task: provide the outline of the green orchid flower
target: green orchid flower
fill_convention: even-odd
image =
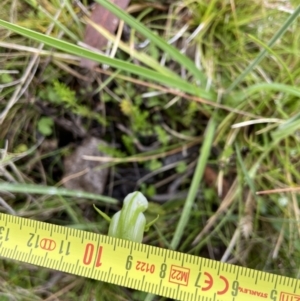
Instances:
[[[143,212],[147,210],[148,206],[148,202],[144,195],[140,192],[137,191],[132,193],[128,194],[124,200],[122,209],[113,215],[112,219],[111,219],[94,205],[95,210],[106,220],[110,223],[108,235],[114,237],[128,240],[141,243],[143,239],[144,232],[149,230],[150,226],[154,224],[158,220],[159,216],[152,221],[146,225],[146,219]]]

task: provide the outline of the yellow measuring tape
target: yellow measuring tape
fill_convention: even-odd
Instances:
[[[179,300],[190,301],[245,301],[249,300],[300,301],[300,280],[268,273],[224,263],[174,251],[132,242],[84,231],[8,215],[0,213],[0,255],[4,257],[77,275],[95,279]]]

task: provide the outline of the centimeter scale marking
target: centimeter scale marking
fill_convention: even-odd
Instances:
[[[259,300],[284,301],[300,301],[300,280],[254,270],[178,252],[101,235],[94,233],[32,220],[0,213],[0,255],[4,257],[81,276],[103,281],[183,301],[248,301]]]

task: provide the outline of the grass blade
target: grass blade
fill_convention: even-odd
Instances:
[[[19,34],[28,38],[33,39],[39,42],[72,54],[76,55],[92,60],[109,65],[112,67],[138,75],[146,79],[154,81],[167,86],[176,88],[191,94],[210,100],[215,100],[215,93],[211,92],[206,92],[204,89],[198,88],[195,85],[191,84],[184,80],[164,75],[152,70],[142,67],[120,60],[114,59],[72,44],[34,31],[25,28],[0,19],[0,25],[7,29],[11,30]]]
[[[234,89],[252,70],[255,66],[259,64],[266,55],[268,51],[265,47],[255,59],[236,79],[229,87],[226,91],[226,93],[228,93]],[[274,35],[268,43],[267,45],[270,49],[274,44],[286,31],[292,23],[298,16],[300,13],[300,6],[298,6],[295,10],[281,27]]]
[[[257,92],[275,91],[284,93],[298,97],[300,97],[300,89],[294,86],[277,83],[260,83],[258,84],[252,85],[240,92],[237,92],[231,95],[232,98],[235,104],[236,105],[243,101],[247,100],[251,95]]]
[[[64,196],[77,197],[91,199],[108,203],[113,204],[117,204],[118,202],[116,199],[109,197],[81,191],[71,190],[66,189],[62,188],[45,186],[41,185],[27,184],[17,184],[5,183],[1,182],[0,185],[0,191],[7,191],[17,193],[30,193],[46,195],[57,195]]]
[[[186,201],[179,221],[171,243],[171,249],[176,249],[182,237],[185,228],[189,220],[190,214],[197,192],[198,188],[204,172],[206,165],[208,159],[210,154],[210,150],[212,145],[216,126],[216,123],[212,116],[209,122],[205,134],[205,139],[200,151],[200,156],[196,168],[192,181]]]
[[[271,134],[272,138],[278,143],[285,138],[289,136],[294,134],[300,127],[300,113],[298,113],[287,120],[282,124],[273,132]]]
[[[97,2],[118,17],[124,21],[133,28],[137,31],[142,34],[148,39],[165,52],[169,54],[172,58],[187,69],[196,79],[200,80],[203,87],[206,85],[206,76],[196,67],[195,63],[186,56],[181,53],[178,49],[173,46],[169,44],[163,39],[154,33],[144,25],[140,22],[118,7],[111,2],[106,0],[95,0]]]
[[[161,65],[160,63],[149,55],[144,52],[141,52],[134,49],[131,49],[131,47],[125,43],[121,41],[118,41],[118,48],[122,50],[131,56],[131,57],[136,59],[143,63],[144,65],[148,66],[161,74],[172,77],[176,78],[180,78],[178,75],[166,67]],[[98,25],[92,21],[86,18],[86,22],[91,25],[103,36],[108,40],[112,42],[114,42],[115,38],[116,37],[112,34],[106,29]]]
[[[245,178],[245,180],[251,191],[253,195],[254,199],[258,200],[257,199],[255,185],[253,180],[250,176],[244,163],[242,157],[239,146],[236,142],[235,147],[237,158],[237,160],[241,168],[243,174]]]

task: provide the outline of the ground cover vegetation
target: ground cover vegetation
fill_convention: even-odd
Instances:
[[[145,214],[148,222],[160,216],[144,238],[144,243],[292,277],[299,277],[300,249],[299,207],[300,151],[299,129],[300,65],[300,9],[298,1],[258,0],[131,1],[126,10],[118,8],[103,0],[96,1],[122,20],[116,32],[110,32],[97,25],[93,25],[111,42],[103,49],[109,56],[81,46],[85,36],[85,28],[90,22],[91,3],[87,1],[66,1],[3,0],[0,13],[0,211],[7,213],[75,228],[106,234],[109,225],[93,209],[93,204],[110,216],[121,208],[121,202],[128,193],[139,190],[147,197],[150,206]],[[0,300],[78,300],[122,300],[141,300],[153,298],[144,293],[9,260],[0,260]],[[109,172],[102,195],[77,197],[76,192],[49,194],[51,187],[62,187],[66,178],[64,160],[85,141],[88,136],[106,141],[98,147],[104,162],[92,161],[94,170],[108,168]],[[83,65],[82,57],[98,62],[92,71]],[[158,301],[166,298],[152,297]]]

